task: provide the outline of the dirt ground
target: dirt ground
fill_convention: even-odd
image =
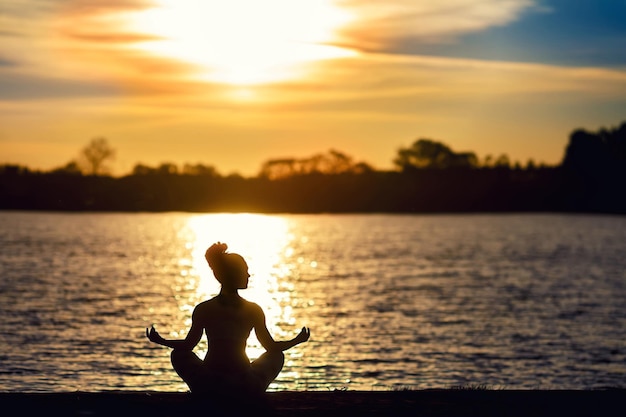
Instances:
[[[55,415],[93,417],[144,417],[239,416],[296,416],[300,417],[377,416],[466,417],[470,416],[517,417],[583,417],[623,416],[626,390],[619,389],[586,391],[532,390],[522,391],[469,389],[465,390],[350,391],[331,391],[277,392],[267,393],[264,397],[251,402],[236,398],[199,398],[187,393],[131,392],[112,391],[108,392],[36,393],[0,393],[0,404],[2,415],[41,416]]]

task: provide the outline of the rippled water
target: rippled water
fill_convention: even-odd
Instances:
[[[153,323],[169,337],[185,337],[193,306],[220,290],[202,258],[208,244],[222,240],[247,259],[252,275],[249,289],[241,294],[265,308],[269,329],[277,339],[292,338],[303,324],[311,327],[312,340],[287,351],[286,366],[270,390],[389,389],[396,387],[433,388],[482,383],[503,388],[554,388],[577,389],[626,386],[626,218],[607,216],[523,215],[368,215],[138,214],[81,214],[0,212],[0,391],[94,391],[115,389],[177,391],[187,390],[169,365],[169,350],[146,342],[143,329]],[[259,343],[252,337],[247,351],[252,359],[260,354]],[[206,343],[196,349],[201,355]]]

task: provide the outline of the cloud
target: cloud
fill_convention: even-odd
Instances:
[[[19,101],[37,99],[95,97],[102,97],[119,95],[119,90],[112,85],[95,81],[77,81],[53,79],[46,77],[42,77],[14,74],[3,74],[0,78],[0,89],[3,100],[17,100]]]
[[[285,91],[294,91],[289,96],[293,101],[284,104],[284,108],[297,109],[314,108],[320,111],[370,111],[391,114],[414,114],[417,108],[437,107],[441,103],[463,103],[506,102],[567,101],[575,98],[590,102],[605,100],[620,100],[626,96],[626,71],[621,70],[586,67],[566,67],[551,65],[516,63],[439,57],[407,56],[380,54],[368,54],[338,62],[321,64],[318,75],[306,88],[285,86]],[[281,97],[278,91],[266,95]]]
[[[0,13],[5,16],[20,17],[29,17],[53,10],[57,6],[67,1],[64,0],[4,0],[0,4]]]
[[[392,47],[409,39],[413,42],[452,42],[459,36],[511,23],[530,11],[540,10],[537,2],[532,0],[440,0],[436,2],[421,0],[345,0],[337,3],[355,17],[343,33],[344,41],[359,48],[373,50],[353,58],[306,63],[310,78],[297,84],[277,84],[256,90],[268,92],[257,96],[279,103],[288,100],[295,109],[317,101],[327,103],[338,100],[337,106],[350,102],[354,109],[363,108],[368,98],[399,99],[393,106],[399,112],[411,112],[410,97],[438,98],[495,95],[512,95],[571,91],[613,95],[615,90],[624,95],[623,72],[594,69],[565,69],[557,66],[523,65],[465,59],[437,58],[402,54]],[[199,69],[196,65],[180,60],[155,56],[131,46],[156,39],[153,35],[132,32],[115,20],[126,12],[133,12],[148,6],[146,1],[138,0],[15,0],[9,1],[0,10],[11,10],[15,18],[5,32],[21,29],[21,36],[0,36],[0,77],[14,82],[13,86],[3,85],[15,97],[26,98],[60,96],[64,90],[68,97],[83,96],[91,92],[96,96],[115,93],[144,96],[164,94],[174,97],[186,97],[196,92],[213,93],[217,87],[193,79]],[[47,13],[48,19],[27,19],[23,7],[33,4],[32,13]],[[25,86],[20,96],[19,85]],[[40,88],[28,87],[29,83]]]
[[[138,45],[156,44],[158,35],[138,32],[128,21],[137,12],[155,6],[155,2],[146,0],[7,0],[0,7],[0,25],[7,36],[0,36],[0,50],[6,51],[4,58],[26,73],[40,77],[82,79],[86,78],[117,81],[133,78],[149,67],[158,69],[149,77],[185,78],[198,69],[189,63],[176,63],[173,55],[169,59],[150,57],[148,52]],[[335,3],[355,18],[343,30],[337,44],[344,43],[361,50],[386,51],[395,42],[445,42],[463,34],[510,22],[518,18],[526,10],[535,6],[534,0],[439,0],[435,2],[423,0],[372,0],[366,1],[346,0]]]
[[[9,59],[6,59],[1,56],[0,57],[0,67],[14,67],[16,64],[16,62]]]
[[[341,32],[345,42],[360,49],[381,49],[399,40],[410,38],[417,42],[426,43],[447,43],[462,35],[485,30],[492,27],[505,25],[518,19],[526,11],[539,8],[534,0],[398,0],[391,2],[387,0],[362,1],[358,0],[346,0],[340,4],[356,18]]]
[[[60,6],[59,8],[62,13],[68,15],[77,15],[96,14],[125,11],[135,11],[153,7],[153,2],[149,0],[63,0],[59,2]]]
[[[149,1],[137,0],[4,0],[0,5],[0,90],[4,98],[12,98],[21,100],[51,97],[62,97],[109,96],[124,90],[135,79],[140,79],[148,71],[152,78],[163,77],[173,73],[185,73],[191,69],[188,64],[148,56],[126,49],[127,45],[140,42],[153,41],[155,37],[126,30],[117,24],[124,15],[150,6]]]
[[[112,44],[121,44],[142,42],[153,41],[162,39],[161,37],[136,33],[98,33],[82,31],[67,30],[69,31],[64,31],[64,35],[72,39],[79,41]]]
[[[82,20],[77,18],[88,16],[109,15],[126,13],[150,7],[151,2],[142,0],[3,0],[0,4],[0,43],[0,47],[6,51],[14,51],[19,48],[4,47],[10,42],[20,42],[42,44],[43,38],[51,38],[55,40],[59,37],[57,31],[65,26],[73,28],[86,23],[99,23],[93,27],[100,28],[106,25],[108,30],[107,21]]]

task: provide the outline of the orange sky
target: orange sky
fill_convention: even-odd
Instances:
[[[573,18],[562,1],[502,0],[381,1],[334,0],[229,0],[144,1],[136,0],[11,0],[0,6],[0,138],[0,163],[16,163],[39,169],[51,169],[66,164],[92,137],[105,136],[117,151],[113,174],[128,173],[136,163],[202,163],[215,166],[220,173],[256,174],[264,160],[280,157],[304,157],[334,148],[383,170],[389,168],[399,146],[408,146],[417,138],[439,139],[457,151],[475,151],[479,157],[507,153],[512,160],[524,163],[530,158],[552,164],[561,161],[569,133],[580,126],[591,130],[616,125],[626,118],[626,65],[579,53],[590,49],[595,39],[573,39],[567,44],[556,38],[537,43],[530,38],[549,19],[558,22]]]

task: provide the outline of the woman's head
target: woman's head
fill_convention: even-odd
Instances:
[[[233,253],[226,253],[227,247],[226,243],[217,242],[209,247],[205,253],[205,257],[217,280],[225,287],[236,289],[242,289],[247,288],[249,275],[247,263],[240,255]]]

